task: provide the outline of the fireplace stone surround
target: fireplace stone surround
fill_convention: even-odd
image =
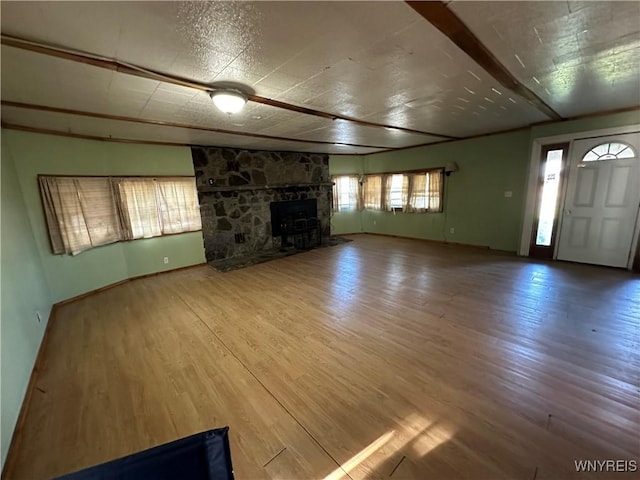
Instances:
[[[317,217],[320,223],[321,238],[324,242],[330,235],[330,220],[332,197],[332,185],[329,174],[328,155],[290,152],[253,151],[230,148],[206,147],[192,147],[191,151],[195,172],[202,222],[202,230],[207,261],[212,261],[280,248],[281,236],[272,237],[271,212],[270,203],[292,200],[317,199]]]

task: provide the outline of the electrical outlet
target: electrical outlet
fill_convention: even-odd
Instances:
[[[38,323],[41,323],[42,320],[41,315],[39,311],[36,311],[35,313]]]
[[[374,227],[376,224],[377,226],[377,222],[375,219],[373,222]]]
[[[450,234],[455,234],[455,229],[456,228],[452,227],[450,229]]]
[[[504,193],[504,197],[507,198],[512,198],[513,194],[513,192],[511,191],[505,191]]]
[[[165,263],[163,264],[168,264],[169,262],[169,257],[164,257],[163,262]]]

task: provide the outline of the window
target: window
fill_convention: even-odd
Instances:
[[[333,188],[333,210],[337,212],[343,212],[355,210],[360,210],[360,205],[359,180],[357,175],[344,175],[342,176],[337,176],[333,178],[334,185]]]
[[[160,220],[163,234],[169,234],[180,233],[186,231],[193,231],[201,229],[201,219],[194,178],[184,178],[172,179],[160,178],[155,181]]]
[[[384,184],[382,191],[382,204],[385,210],[419,213],[432,212],[442,212],[443,184],[443,168],[413,173],[396,173],[383,175],[380,185]],[[367,199],[370,195],[367,191],[368,177],[365,181],[365,208],[370,208]]]
[[[364,178],[363,191],[363,203],[365,209],[374,210],[382,210],[382,183],[383,175],[368,175]]]
[[[401,174],[393,174],[388,177],[387,184],[387,206],[388,210],[403,209],[407,203],[408,185],[408,179],[407,175]]]
[[[442,178],[444,171],[441,169],[420,173],[409,175],[409,191],[410,193],[408,207],[408,211],[417,212],[442,212],[443,183]]]
[[[540,171],[539,171],[535,213],[529,251],[531,257],[552,259],[553,257],[559,212],[559,201],[561,197],[563,180],[563,170],[567,161],[568,143],[544,145],[541,150]]]
[[[357,175],[346,175],[333,177],[333,211],[340,212],[364,209],[424,213],[442,212],[443,206],[443,183],[444,168],[438,168],[429,170],[414,172],[382,174],[370,174],[363,177],[361,185]]]
[[[89,248],[116,242],[121,239],[122,231],[109,178],[39,177],[40,188],[52,249],[55,254],[66,253],[78,253]]]
[[[193,177],[168,177],[164,178],[136,177],[69,177],[39,176],[40,190],[53,252],[57,254],[67,253],[76,254],[90,248],[115,242],[199,230],[201,223],[195,183]]]
[[[632,147],[623,143],[615,142],[608,143],[604,143],[593,148],[583,156],[582,161],[586,162],[628,158],[634,158],[636,155]]]
[[[560,178],[563,161],[563,148],[548,150],[545,162],[542,183],[542,190],[539,207],[539,217],[535,244],[548,247],[551,246],[552,233],[556,218],[557,204],[559,194]]]
[[[162,231],[158,209],[155,183],[153,179],[139,178],[120,178],[116,180],[124,223],[129,228],[126,228],[126,239],[133,239],[148,238],[161,235]]]

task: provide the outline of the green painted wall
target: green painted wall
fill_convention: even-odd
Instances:
[[[330,157],[330,173],[332,176],[337,175],[356,174],[360,174],[364,173],[364,162],[365,156],[355,155],[334,155]]]
[[[0,428],[0,469],[4,465],[9,445],[51,309],[52,299],[45,277],[45,273],[34,237],[14,163],[2,137],[1,160],[1,196],[0,247],[1,267],[0,280],[1,288],[0,339],[1,346],[0,363],[0,409],[1,413]],[[37,321],[36,312],[40,313],[42,321]]]
[[[515,251],[518,247],[528,161],[529,134],[526,130],[512,133],[407,150],[367,156],[365,160],[365,171],[369,173],[443,166],[452,161],[458,164],[460,170],[445,178],[445,197],[444,212],[439,214],[420,214],[375,212],[363,211],[363,227],[365,231],[485,246],[495,249]],[[512,198],[504,197],[506,191],[512,192]]]
[[[127,270],[127,277],[134,277],[176,268],[203,263],[205,262],[203,240],[202,235],[200,231],[122,243],[121,246]],[[169,264],[165,265],[163,261],[164,256],[169,256]]]
[[[640,111],[629,112],[537,126],[519,131],[404,150],[363,156],[330,156],[330,170],[332,175],[360,172],[369,173],[399,171],[442,166],[451,161],[456,161],[460,169],[445,180],[445,211],[440,214],[415,214],[365,211],[358,213],[334,214],[335,233],[365,232],[386,234],[484,246],[500,250],[517,251],[520,241],[525,203],[527,180],[532,142],[536,138],[636,124],[640,123]],[[505,192],[512,192],[512,197],[505,197]]]
[[[364,173],[399,171],[444,166],[451,161],[456,161],[460,169],[445,179],[445,206],[443,214],[420,214],[361,211],[361,230],[367,232],[395,235],[485,246],[495,249],[516,251],[519,240],[529,153],[529,130],[406,150],[370,155],[362,157]],[[337,156],[330,159],[331,172],[347,170],[352,159]],[[513,193],[511,198],[504,197],[505,190]],[[455,233],[450,233],[452,227]]]
[[[333,212],[331,219],[331,231],[332,235],[341,235],[355,233],[359,233],[363,231],[362,226],[362,216],[360,212]]]
[[[1,132],[8,149],[13,156],[29,219],[35,238],[37,250],[43,265],[53,302],[58,302],[130,277],[201,263],[205,261],[203,243],[201,232],[118,243],[92,249],[75,256],[51,254],[37,183],[37,174],[102,175],[193,175],[193,167],[189,148],[102,142],[20,132],[8,130]],[[165,265],[162,259],[169,256],[169,263]]]

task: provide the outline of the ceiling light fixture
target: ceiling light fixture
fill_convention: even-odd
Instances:
[[[237,90],[214,90],[210,95],[214,103],[219,110],[229,115],[240,112],[247,101],[247,97],[241,92]]]

